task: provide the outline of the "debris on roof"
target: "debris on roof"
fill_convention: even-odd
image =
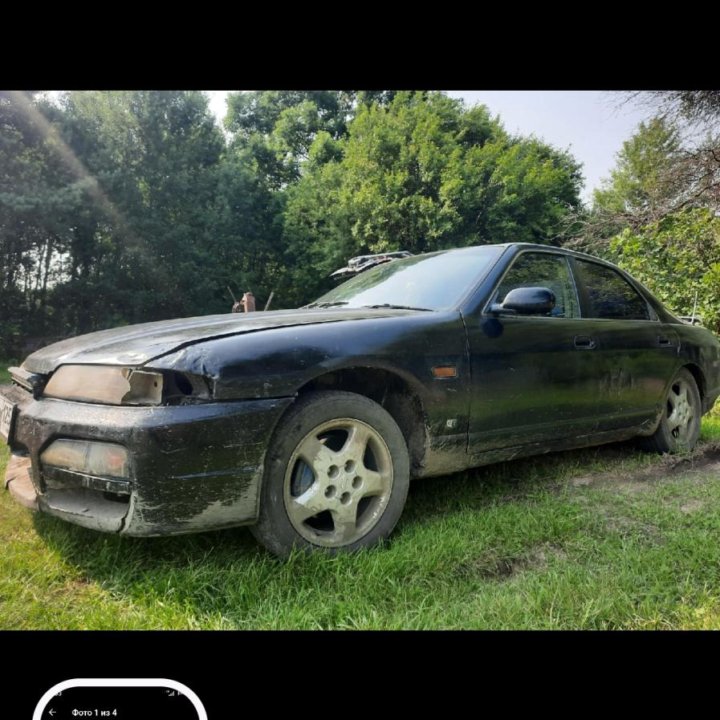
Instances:
[[[378,254],[357,256],[350,259],[346,267],[341,268],[331,273],[330,277],[339,278],[343,278],[356,275],[374,266],[400,258],[410,257],[414,254],[408,251],[396,251]]]

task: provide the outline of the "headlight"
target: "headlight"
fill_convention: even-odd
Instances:
[[[163,376],[159,373],[136,370],[131,368],[89,365],[66,365],[60,367],[53,375],[44,390],[44,396],[62,399],[118,405],[158,405],[162,402]]]

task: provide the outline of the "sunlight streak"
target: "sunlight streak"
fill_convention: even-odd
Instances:
[[[138,249],[141,255],[146,255],[145,242],[131,230],[129,224],[121,211],[117,208],[104,191],[97,180],[65,141],[57,130],[34,104],[25,91],[8,91],[8,95],[12,101],[29,120],[37,125],[46,139],[48,146],[54,150],[68,169],[77,179],[90,196],[113,223],[116,230],[120,232],[131,245]]]

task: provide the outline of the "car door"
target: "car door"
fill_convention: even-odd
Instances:
[[[582,347],[587,330],[580,316],[580,306],[567,255],[550,251],[530,250],[518,254],[491,294],[488,302],[475,313],[465,318],[468,333],[471,364],[471,403],[468,451],[474,454],[491,450],[586,434],[594,429],[596,422],[595,402],[597,369],[594,356]],[[521,287],[545,287],[555,293],[556,303],[554,310],[546,316],[498,314],[490,311],[492,304],[501,303],[510,290]]]
[[[672,325],[661,322],[647,301],[633,285],[617,270],[601,263],[575,257],[572,263],[582,308],[584,331],[589,346],[588,355],[592,355],[599,370],[595,392],[598,423],[598,430],[613,430],[654,421],[667,385],[677,366],[678,336]]]

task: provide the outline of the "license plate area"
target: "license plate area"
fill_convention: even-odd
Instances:
[[[16,405],[0,395],[0,438],[6,443],[8,443],[12,433],[16,412]]]

